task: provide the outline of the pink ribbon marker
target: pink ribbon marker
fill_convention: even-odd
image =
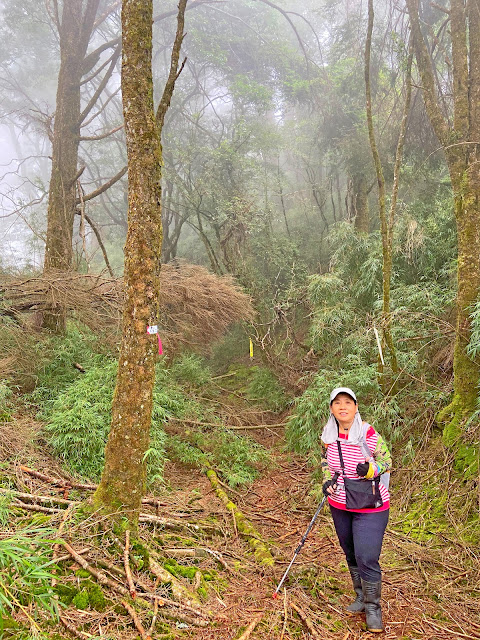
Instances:
[[[152,326],[147,326],[147,334],[152,335],[157,334],[158,342],[158,351],[159,355],[163,355],[163,348],[160,336],[158,332],[158,328],[157,324]]]

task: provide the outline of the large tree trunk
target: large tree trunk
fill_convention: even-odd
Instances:
[[[451,0],[449,10],[452,49],[453,97],[453,128],[446,120],[442,111],[436,87],[431,58],[421,29],[418,11],[418,0],[406,0],[411,22],[415,53],[422,82],[423,94],[427,114],[444,149],[452,183],[458,238],[458,267],[457,272],[458,288],[456,309],[457,317],[454,364],[454,396],[451,404],[438,415],[439,421],[446,421],[445,440],[450,445],[458,438],[460,421],[473,413],[476,407],[480,371],[479,360],[468,357],[467,348],[471,335],[470,307],[478,298],[480,290],[480,180],[479,176],[480,148],[479,142],[480,128],[480,4],[478,0],[471,0],[465,5],[464,0]]]
[[[369,214],[368,197],[367,180],[364,173],[355,173],[351,179],[350,208],[350,214],[354,219],[354,226],[357,231],[367,233],[369,232]]]
[[[172,56],[172,68],[156,117],[153,102],[152,51],[152,0],[124,0],[122,8],[122,90],[128,161],[128,228],[125,252],[125,300],[122,335],[117,382],[113,400],[111,428],[105,452],[105,465],[101,480],[93,499],[94,507],[104,512],[126,518],[130,528],[136,529],[141,501],[145,490],[146,474],[145,453],[148,449],[157,346],[156,335],[147,335],[147,327],[158,324],[160,286],[159,281],[162,238],[161,199],[161,174],[162,150],[160,141],[163,118],[160,109],[167,109],[177,76],[178,56],[183,36],[183,17],[187,0],[180,0],[177,35]]]
[[[49,190],[47,221],[47,232],[44,265],[44,271],[60,270],[67,271],[72,267],[72,246],[73,226],[76,204],[76,184],[78,168],[78,157],[81,107],[80,100],[80,83],[83,73],[84,61],[100,0],[88,0],[85,13],[82,0],[65,0],[59,29],[61,58],[57,89],[56,104],[52,147],[52,169]],[[63,331],[65,327],[65,313],[60,303],[56,311],[45,313],[43,323],[44,327],[57,332]]]
[[[454,203],[458,240],[457,297],[456,339],[454,353],[454,387],[455,397],[451,407],[450,415],[454,415],[459,410],[461,415],[470,415],[476,408],[480,370],[478,360],[473,359],[466,353],[471,331],[470,316],[473,304],[477,301],[480,289],[480,205],[479,201],[480,189],[477,161],[469,167],[465,165],[460,173],[451,175],[454,194]],[[454,427],[449,434],[447,429],[446,440],[454,442],[456,436]]]

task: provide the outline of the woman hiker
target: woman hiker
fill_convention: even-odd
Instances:
[[[342,387],[333,390],[330,396],[330,417],[322,433],[321,439],[325,446],[322,464],[324,478],[323,491],[328,499],[338,539],[346,557],[356,595],[355,601],[346,608],[348,612],[354,614],[365,611],[367,630],[371,632],[383,632],[380,600],[381,594],[381,572],[379,560],[383,539],[389,515],[389,499],[388,484],[391,456],[383,438],[369,425],[361,420],[355,394],[350,388]]]

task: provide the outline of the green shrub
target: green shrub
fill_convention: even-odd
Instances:
[[[258,403],[266,409],[274,411],[280,411],[284,409],[288,403],[288,399],[278,380],[270,370],[256,366],[250,367],[249,381],[247,387],[247,398]]]
[[[249,339],[247,329],[241,324],[236,324],[228,331],[222,339],[214,344],[212,348],[212,353],[209,359],[209,363],[212,370],[217,374],[224,374],[235,360],[241,360],[248,356],[249,350]]]
[[[52,574],[49,569],[52,543],[51,531],[47,529],[35,529],[31,528],[19,531],[0,541],[0,620],[16,611],[33,605],[48,612],[55,620],[58,615],[57,606],[51,586]]]
[[[12,391],[6,383],[0,381],[0,422],[7,422],[11,420],[12,403],[11,401]]]
[[[171,456],[186,464],[191,464],[202,467],[206,463],[218,469],[230,486],[246,485],[252,483],[259,473],[259,468],[264,468],[271,460],[267,450],[250,438],[235,433],[219,426],[214,431],[208,431],[201,429],[189,430],[185,435],[189,440],[175,436],[168,439],[168,451]]]
[[[207,364],[203,358],[195,354],[190,354],[186,353],[181,355],[178,359],[175,360],[168,370],[170,378],[174,381],[179,383],[196,387],[200,387],[208,382],[211,377],[211,372]]]
[[[99,364],[90,366],[87,372],[69,386],[54,400],[47,403],[39,414],[40,419],[46,420],[45,431],[55,454],[64,460],[66,465],[73,471],[84,477],[95,480],[100,477],[104,463],[104,450],[111,422],[111,407],[117,372],[117,362],[104,360]],[[176,386],[170,376],[168,371],[158,364],[153,395],[152,425],[150,435],[150,445],[145,455],[148,471],[148,480],[150,484],[162,479],[165,456],[165,433],[162,425],[171,418],[180,418],[188,416],[203,417],[203,410],[197,402],[187,397],[180,387]]]
[[[76,363],[85,369],[87,373],[93,368],[100,366],[107,358],[103,355],[98,353],[98,338],[87,329],[68,323],[66,335],[58,336],[50,336],[45,340],[38,341],[34,351],[39,363],[36,372],[36,388],[32,395],[32,401],[39,403],[53,401],[57,398],[58,394],[84,375],[73,365]]]

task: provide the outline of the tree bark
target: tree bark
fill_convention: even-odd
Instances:
[[[396,376],[398,368],[396,353],[391,332],[390,319],[390,298],[392,263],[392,235],[393,229],[389,228],[386,212],[386,202],[385,181],[380,158],[376,142],[373,122],[370,79],[370,58],[374,16],[373,7],[373,0],[368,0],[368,26],[365,50],[365,71],[366,105],[367,123],[370,145],[376,172],[378,189],[378,200],[382,242],[383,268],[383,307],[382,312],[383,316],[382,323],[384,344],[388,347],[392,372]],[[384,376],[384,366],[380,358],[377,365],[384,393],[387,393],[389,384]]]
[[[84,12],[83,2],[78,0],[65,0],[59,30],[61,57],[57,89],[52,151],[52,166],[47,217],[47,232],[44,263],[45,272],[56,270],[68,271],[72,265],[72,245],[73,225],[76,203],[76,187],[80,125],[80,83],[83,73],[83,64],[99,4],[99,0],[89,0]],[[51,313],[45,313],[42,326],[56,332],[62,332],[65,327],[65,313],[60,304],[58,309]]]
[[[148,449],[157,345],[156,335],[147,335],[147,327],[158,324],[162,235],[161,198],[161,167],[162,163],[161,126],[164,120],[156,118],[153,101],[152,54],[152,0],[124,0],[122,8],[122,90],[128,161],[128,227],[125,251],[125,298],[119,366],[112,410],[112,422],[105,453],[105,465],[100,483],[93,497],[94,507],[119,519],[123,517],[132,531],[137,528],[141,500],[145,491],[146,477],[145,453]],[[177,78],[178,57],[183,37],[183,19],[187,0],[180,0],[178,16],[178,28],[172,55],[172,67],[169,78]],[[168,107],[174,87],[174,81],[167,84],[160,104]]]
[[[369,233],[369,217],[368,194],[367,181],[366,176],[362,173],[355,173],[351,179],[350,216],[354,217],[354,227],[358,232]]]
[[[452,185],[458,240],[457,295],[456,306],[457,316],[454,361],[454,396],[452,402],[438,415],[439,421],[446,421],[445,434],[447,443],[452,444],[458,436],[458,426],[461,420],[475,412],[478,393],[479,361],[468,356],[467,349],[471,334],[470,314],[472,305],[478,298],[480,290],[480,179],[478,169],[480,158],[479,134],[480,96],[480,4],[478,0],[469,0],[466,5],[462,0],[450,0],[450,10],[453,82],[453,128],[449,126],[442,113],[439,97],[436,89],[434,71],[425,40],[421,30],[418,9],[418,0],[405,0],[410,18],[416,58],[420,75],[426,112],[445,152]]]

